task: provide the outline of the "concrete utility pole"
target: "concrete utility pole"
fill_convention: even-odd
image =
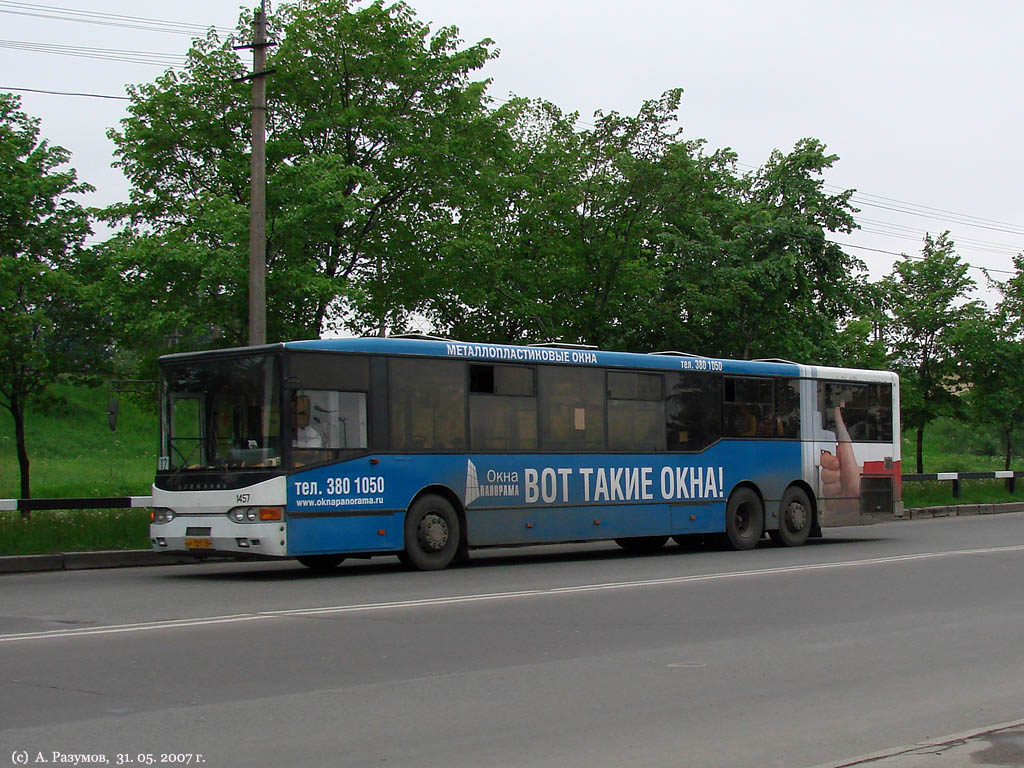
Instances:
[[[252,83],[252,133],[249,280],[249,345],[261,345],[266,343],[266,202],[265,198],[266,172],[265,144],[266,140],[266,75],[270,73],[266,69],[266,1],[261,0],[261,7],[254,12],[253,27],[253,70],[250,76]]]

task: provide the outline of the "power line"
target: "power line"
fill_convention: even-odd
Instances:
[[[852,203],[920,217],[1016,235],[1024,236],[1024,225],[1016,224],[949,210],[932,206],[924,205],[855,190],[851,198]],[[823,183],[822,187],[830,192],[839,193],[849,190],[834,184]],[[738,166],[757,171],[759,167],[737,161]]]
[[[78,92],[72,92],[56,91],[37,89],[0,86],[0,91],[12,91],[36,93],[41,94],[65,96],[88,97],[115,100],[131,100],[130,97]]]
[[[1024,237],[1024,227],[1017,229],[1010,229],[1005,226],[996,226],[968,220],[975,217],[950,218],[922,212],[908,208],[897,206],[892,206],[866,201],[855,195],[850,200],[857,204],[930,219],[950,223],[977,228],[989,231],[1000,232]],[[1017,225],[1007,225],[1013,228]]]
[[[965,223],[969,220],[984,224],[1010,228],[1016,230],[1015,234],[1024,234],[1024,226],[1012,223],[957,212],[946,209],[909,202],[859,191],[855,191],[854,197],[864,204],[882,206],[864,199],[866,198],[892,205],[896,205],[909,210],[905,212],[921,215],[938,213],[964,220],[959,223]],[[835,185],[826,184],[822,186],[835,190],[846,191]]]
[[[0,40],[0,48],[55,54],[100,60],[105,60],[168,67],[180,67],[185,65],[186,57],[179,55],[146,51],[137,51],[103,48],[97,48],[11,40]]]
[[[882,249],[841,242],[833,240],[826,240],[826,242],[845,248],[852,248],[916,260],[923,260],[924,257],[913,254],[899,253]],[[984,267],[972,264],[968,262],[962,262],[969,268],[988,273],[998,273],[1012,275],[1017,274],[1014,271],[989,267]]]
[[[205,35],[210,28],[222,34],[233,34],[233,29],[222,27],[123,15],[103,13],[10,0],[0,0],[0,13],[105,26],[197,36]]]

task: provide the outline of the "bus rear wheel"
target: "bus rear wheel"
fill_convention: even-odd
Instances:
[[[665,545],[670,537],[667,536],[646,536],[642,537],[616,538],[615,543],[628,552],[639,554],[653,554],[659,552]]]
[[[458,553],[461,537],[461,528],[459,518],[450,502],[439,495],[424,495],[412,504],[406,515],[404,527],[405,547],[401,561],[408,566],[420,570],[440,570],[452,563]]]
[[[297,558],[298,562],[304,566],[316,572],[328,572],[334,570],[346,558],[342,555],[326,554],[324,555],[315,555],[301,556]]]
[[[769,531],[769,536],[776,545],[792,547],[804,545],[810,533],[813,523],[813,510],[807,494],[798,487],[792,487],[786,491],[780,503],[780,510],[779,529],[775,531]]]
[[[731,548],[738,550],[749,550],[756,547],[764,532],[764,508],[760,498],[752,489],[744,487],[736,490],[730,497],[726,507],[725,538]]]

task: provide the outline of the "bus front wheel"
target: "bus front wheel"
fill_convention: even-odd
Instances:
[[[813,512],[811,504],[805,492],[799,488],[793,487],[786,491],[780,503],[780,518],[778,531],[769,531],[769,535],[776,545],[792,547],[803,545],[809,536],[813,522]]]
[[[407,565],[419,570],[440,570],[452,563],[458,553],[461,535],[461,530],[458,516],[452,505],[445,498],[435,495],[426,495],[415,501],[406,514],[404,529],[405,548],[401,560]]]
[[[735,550],[749,550],[754,548],[762,537],[764,530],[764,508],[760,498],[752,489],[744,487],[736,490],[730,497],[726,506],[725,537],[729,545]]]

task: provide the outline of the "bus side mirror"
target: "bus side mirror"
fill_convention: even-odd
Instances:
[[[108,424],[111,431],[115,431],[118,417],[119,407],[119,402],[116,397],[109,400],[107,408]]]
[[[296,395],[294,402],[294,422],[297,428],[304,428],[308,426],[310,422],[310,397],[303,395]]]

